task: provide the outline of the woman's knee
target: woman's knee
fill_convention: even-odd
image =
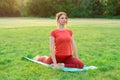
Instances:
[[[84,63],[80,61],[78,64],[78,68],[83,68],[84,67]]]

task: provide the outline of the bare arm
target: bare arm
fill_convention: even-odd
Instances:
[[[75,57],[78,58],[78,52],[76,46],[73,35],[72,37],[72,46]]]
[[[50,49],[51,57],[53,61],[53,64],[56,65],[57,64],[54,51],[54,37],[52,36],[50,36]]]
[[[57,63],[54,51],[54,43],[55,45],[54,37],[52,36],[50,36],[50,48],[51,56],[53,63],[54,64],[50,64],[53,66],[57,68],[60,68],[65,65],[62,63]]]

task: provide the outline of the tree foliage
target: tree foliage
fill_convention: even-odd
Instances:
[[[97,17],[114,16],[120,16],[120,0],[0,0],[0,16],[13,16],[18,15],[19,17],[21,12],[21,16],[29,16],[46,17],[50,17],[56,15],[54,14],[60,11],[64,11],[67,12],[69,17]]]
[[[20,16],[19,10],[17,9],[18,7],[16,0],[0,0],[0,16]]]

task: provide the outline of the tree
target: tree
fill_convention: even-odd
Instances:
[[[53,6],[51,2],[52,1],[46,0],[30,0],[27,4],[27,9],[28,15],[33,16],[43,17],[47,17],[52,16],[52,15],[54,11]]]
[[[19,16],[19,11],[17,9],[17,4],[15,0],[0,0],[0,16]]]
[[[106,7],[105,14],[111,16],[115,16],[120,15],[120,0],[107,0],[106,3]]]

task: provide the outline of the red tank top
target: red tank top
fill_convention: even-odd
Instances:
[[[72,39],[72,31],[67,29],[63,30],[56,29],[52,31],[50,35],[54,37],[55,39],[55,55],[58,56],[68,56],[72,55],[72,43],[71,45]]]

